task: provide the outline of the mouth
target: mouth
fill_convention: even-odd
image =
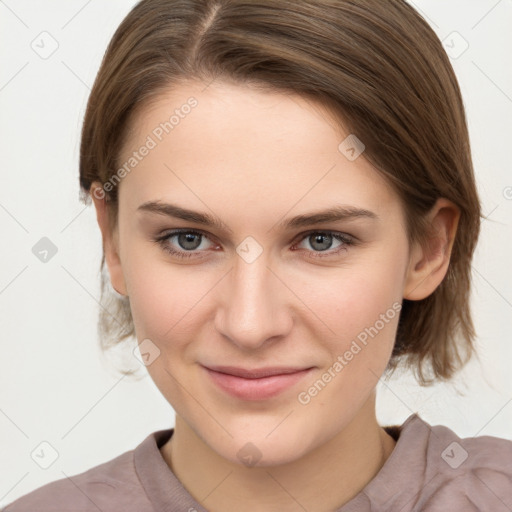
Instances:
[[[215,384],[218,389],[238,399],[249,401],[265,400],[276,396],[295,385],[313,370],[313,367],[269,367],[257,369],[248,369],[235,367],[221,366],[202,366],[212,382]]]

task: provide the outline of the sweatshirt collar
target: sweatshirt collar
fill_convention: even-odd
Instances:
[[[406,420],[403,424],[383,427],[397,441],[393,451],[375,477],[352,499],[335,512],[361,512],[385,509],[394,498],[393,509],[400,509],[413,501],[427,482],[423,482],[431,427],[414,412]],[[209,512],[196,502],[173,473],[162,456],[160,449],[172,436],[174,429],[166,429],[153,432],[134,450],[134,462],[136,472],[147,495],[155,509],[162,512],[174,512],[178,510],[204,512]]]

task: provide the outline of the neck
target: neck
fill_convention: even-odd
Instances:
[[[173,436],[161,449],[162,456],[178,479],[196,501],[212,512],[238,512],[240,508],[252,512],[295,511],[299,508],[321,512],[333,511],[343,506],[361,491],[369,481],[374,478],[392,452],[396,442],[377,424],[374,405],[374,393],[358,414],[344,429],[318,448],[300,458],[279,466],[249,467],[232,463],[211,449],[189,426],[180,416],[176,415],[176,424]]]

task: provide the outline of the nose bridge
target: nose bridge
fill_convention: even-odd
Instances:
[[[245,348],[256,348],[263,344],[270,338],[285,334],[288,326],[285,307],[279,302],[283,300],[283,286],[270,269],[270,259],[267,252],[261,246],[257,247],[253,240],[248,240],[237,248],[238,257],[234,259],[234,266],[227,281],[228,290],[220,315],[221,319],[218,323],[218,329],[234,343]]]

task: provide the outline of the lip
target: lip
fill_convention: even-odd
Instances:
[[[247,369],[225,366],[217,366],[207,367],[203,366],[206,372],[214,383],[223,391],[239,399],[244,400],[252,401],[269,399],[280,394],[294,385],[311,372],[312,368],[269,367],[258,369]]]

